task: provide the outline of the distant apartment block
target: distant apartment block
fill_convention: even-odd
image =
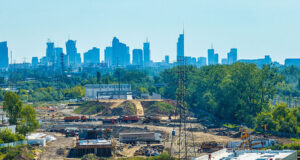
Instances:
[[[242,59],[238,60],[239,62],[250,63],[256,64],[257,66],[262,67],[264,65],[273,63],[272,62],[272,60],[270,56],[268,55],[266,55],[265,58],[261,59]]]
[[[299,59],[295,58],[287,58],[289,59],[285,59],[285,65],[288,66],[293,66],[291,65],[295,66],[300,67],[300,59],[298,58]]]

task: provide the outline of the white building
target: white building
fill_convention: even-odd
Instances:
[[[132,96],[131,85],[127,84],[87,84],[85,87],[85,94],[87,99],[132,99]]]
[[[202,156],[197,158],[194,159],[196,160],[297,160],[297,152],[292,150],[235,150],[223,149],[216,152],[210,153],[212,154]]]

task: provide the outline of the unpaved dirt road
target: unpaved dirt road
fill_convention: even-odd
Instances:
[[[41,156],[41,160],[64,160],[67,156],[69,152],[69,149],[73,147],[74,145],[75,140],[74,137],[66,137],[62,134],[58,133],[48,133],[46,134],[54,135],[56,139],[56,140],[49,143],[47,145],[45,148],[45,150],[42,154]]]

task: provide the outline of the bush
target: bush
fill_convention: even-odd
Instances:
[[[25,138],[24,136],[18,133],[14,134],[11,130],[6,128],[6,129],[1,130],[0,133],[0,145],[2,141],[2,143],[8,143],[17,141],[24,140]]]

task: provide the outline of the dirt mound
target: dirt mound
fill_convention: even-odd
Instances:
[[[104,110],[115,104],[115,102],[106,102],[92,101],[88,101],[84,103],[74,111],[75,113],[80,114],[85,114],[87,115],[96,114],[103,111]]]
[[[105,116],[121,116],[136,115],[137,113],[136,107],[135,106],[132,102],[128,101],[125,101],[118,106],[113,108],[107,107],[106,107],[100,115]]]
[[[175,109],[175,102],[174,102],[171,100],[165,100],[161,102],[155,101],[142,101],[141,103],[144,109],[144,112],[145,116],[169,116]]]

